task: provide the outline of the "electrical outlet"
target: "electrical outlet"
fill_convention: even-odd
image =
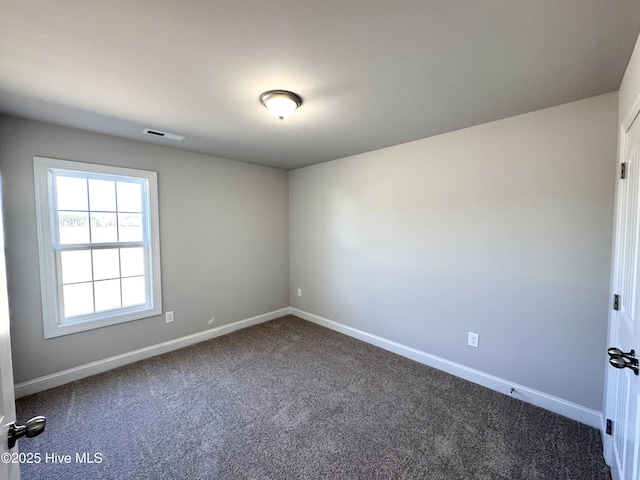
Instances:
[[[298,297],[302,297],[303,295],[302,290],[303,289],[299,288],[297,290],[297,295]]]
[[[477,348],[479,347],[479,334],[471,332],[468,332],[468,345]]]
[[[167,311],[165,315],[165,319],[166,323],[170,323],[174,322],[174,312],[172,311]]]

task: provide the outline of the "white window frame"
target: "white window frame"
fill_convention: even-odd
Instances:
[[[80,332],[158,315],[162,313],[158,201],[157,172],[40,157],[34,157],[34,171],[40,266],[44,337],[46,339]],[[143,242],[146,253],[146,276],[147,300],[146,304],[120,308],[73,317],[74,320],[64,319],[62,300],[62,283],[58,257],[63,248],[58,243],[57,214],[53,178],[57,172],[87,178],[127,177],[142,180],[145,204],[143,204]]]

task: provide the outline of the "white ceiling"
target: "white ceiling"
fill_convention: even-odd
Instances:
[[[254,163],[290,169],[360,153],[617,90],[640,29],[640,1],[627,0],[157,0],[0,0],[0,112]],[[290,89],[302,96],[304,103],[292,117],[282,122],[270,116],[258,100],[261,93],[270,89]],[[187,136],[182,143],[148,137],[141,132],[147,127]]]

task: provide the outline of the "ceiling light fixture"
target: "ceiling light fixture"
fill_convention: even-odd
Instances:
[[[292,92],[284,90],[272,90],[265,92],[260,96],[260,100],[262,103],[273,116],[282,120],[291,116],[302,103],[301,97]]]

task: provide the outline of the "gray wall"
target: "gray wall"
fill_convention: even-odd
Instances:
[[[205,323],[214,315],[218,326],[289,305],[597,410],[601,409],[615,172],[617,97],[615,93],[290,172],[258,166],[16,118],[0,116],[0,169],[3,185],[15,379],[16,383],[211,328]],[[164,311],[175,310],[176,322],[172,325],[157,317],[43,341],[41,315],[32,161],[34,155],[155,170],[159,173],[160,211]],[[467,331],[480,332],[480,349],[465,346]],[[304,298],[295,296],[296,287],[304,288]]]
[[[12,347],[16,383],[98,360],[211,328],[205,323],[215,315],[217,326],[279,309],[288,306],[288,183],[287,172],[63,127],[4,116],[0,116],[0,172],[3,180],[8,279],[11,311]],[[164,311],[175,310],[175,324],[165,324],[163,317],[155,317],[43,341],[32,156],[41,156],[158,171],[161,243],[162,286]]]
[[[291,306],[600,411],[602,402],[616,157],[617,93],[613,93],[459,131],[289,172]],[[467,331],[480,333],[480,348],[466,347]],[[303,298],[295,296],[297,287],[303,288]]]

